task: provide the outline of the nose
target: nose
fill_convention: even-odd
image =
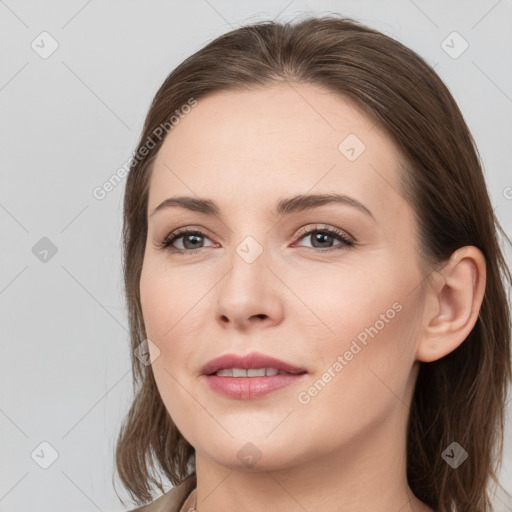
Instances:
[[[246,258],[243,252],[234,251],[230,263],[230,268],[217,287],[216,317],[223,328],[231,327],[243,331],[259,327],[271,327],[281,323],[284,309],[283,304],[283,289],[285,288],[280,279],[276,277],[275,265],[271,265],[270,259],[265,249],[256,259]]]

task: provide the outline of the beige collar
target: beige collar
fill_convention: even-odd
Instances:
[[[197,489],[196,487],[188,496],[179,512],[197,512],[195,508],[196,505]]]

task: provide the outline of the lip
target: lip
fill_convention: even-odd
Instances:
[[[303,380],[307,373],[306,369],[298,367],[275,358],[258,353],[252,353],[244,356],[233,354],[226,354],[210,361],[201,369],[201,374],[213,391],[230,398],[241,399],[249,399],[258,398]],[[233,368],[248,369],[269,368],[269,367],[286,372],[290,375],[279,374],[274,376],[256,377],[230,377],[213,375],[219,369]]]
[[[259,353],[251,353],[243,356],[235,354],[225,354],[210,361],[201,368],[201,375],[211,375],[221,369],[238,368],[243,369],[274,368],[284,371],[291,374],[305,373],[307,371],[303,368],[297,367],[278,359]]]

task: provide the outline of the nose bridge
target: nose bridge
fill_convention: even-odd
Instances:
[[[218,289],[218,317],[224,317],[239,324],[249,321],[251,317],[258,316],[272,317],[276,315],[277,298],[274,288],[276,284],[272,273],[266,266],[270,264],[271,256],[266,244],[260,243],[253,235],[247,235],[234,249],[229,260],[229,269]]]
[[[257,295],[262,292],[265,280],[266,266],[268,262],[268,251],[264,248],[263,244],[257,241],[255,237],[248,235],[238,245],[234,247],[229,263],[231,269],[226,277],[226,284],[224,292],[233,296],[234,300],[239,303],[242,301],[246,302],[251,298],[257,298]]]

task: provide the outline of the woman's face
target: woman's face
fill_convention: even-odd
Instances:
[[[411,206],[401,196],[398,181],[398,157],[393,144],[375,123],[342,96],[306,84],[280,85],[250,91],[217,93],[202,99],[170,132],[159,151],[151,180],[148,209],[148,233],[140,285],[142,309],[153,360],[154,375],[165,406],[182,435],[196,448],[196,456],[227,467],[283,468],[365,445],[370,450],[373,443],[386,443],[391,453],[404,444],[409,403],[418,369],[415,356],[420,339],[423,302],[421,266],[417,250],[417,233]],[[298,374],[234,377],[202,374],[205,364],[227,353],[242,356],[256,353],[275,358],[302,371]],[[201,208],[186,208],[186,201],[154,210],[167,199],[189,197],[189,207],[209,202]],[[159,248],[177,228],[182,230],[166,249]],[[277,367],[280,363],[252,360],[254,367]],[[341,201],[321,201],[315,196],[340,195]],[[227,363],[220,367],[244,368],[244,362]],[[205,210],[214,204],[219,211],[214,215]]]

